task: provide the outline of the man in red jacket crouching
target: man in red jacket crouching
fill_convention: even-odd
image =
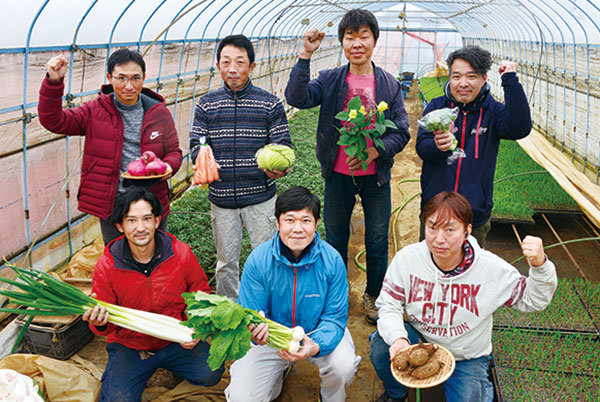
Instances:
[[[161,204],[156,196],[145,188],[134,187],[117,196],[113,216],[118,230],[124,234],[108,244],[96,265],[93,276],[92,289],[97,299],[122,306],[170,316],[185,321],[185,303],[181,293],[199,291],[210,292],[206,276],[188,245],[179,241],[171,234],[158,230],[161,218]],[[108,323],[108,313],[97,305],[93,310],[86,312],[82,318],[89,322],[91,330],[98,335],[107,337],[108,363],[102,378],[102,388],[99,401],[140,401],[145,384],[158,368],[165,368],[182,377],[192,384],[203,386],[213,386],[220,381],[224,367],[212,372],[207,363],[209,344],[200,340],[179,344],[166,341]]]

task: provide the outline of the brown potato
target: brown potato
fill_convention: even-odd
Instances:
[[[409,352],[409,348],[406,348],[396,354],[393,360],[394,367],[399,371],[403,371],[407,369],[409,364],[408,358]]]
[[[414,367],[422,366],[427,362],[431,355],[433,355],[437,350],[437,346],[430,344],[424,344],[419,339],[419,345],[411,350],[409,354],[409,360],[410,364]]]
[[[430,359],[427,363],[416,368],[410,372],[412,376],[418,379],[424,379],[432,376],[438,373],[440,369],[441,365],[437,359]]]
[[[428,361],[429,357],[429,354],[427,350],[423,348],[417,347],[413,349],[412,349],[408,357],[409,361],[412,366],[417,367],[424,365]]]

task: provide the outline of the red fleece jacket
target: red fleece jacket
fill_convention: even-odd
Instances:
[[[186,304],[181,294],[185,292],[203,291],[210,294],[207,278],[188,244],[179,241],[171,234],[156,230],[156,236],[161,236],[160,262],[148,277],[127,264],[123,250],[126,239],[122,236],[109,243],[96,265],[93,276],[92,289],[99,300],[126,307],[170,316],[182,320],[186,319],[185,312]],[[99,336],[107,336],[107,343],[116,342],[135,350],[156,350],[166,347],[170,342],[116,326],[109,323],[103,331],[91,324],[90,329]]]

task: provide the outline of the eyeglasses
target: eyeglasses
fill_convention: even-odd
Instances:
[[[130,82],[133,84],[138,84],[142,82],[143,81],[143,77],[139,75],[135,75],[131,78],[124,75],[112,76],[111,74],[111,77],[119,82],[119,83],[124,85]]]

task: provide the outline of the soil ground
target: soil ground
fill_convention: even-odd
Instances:
[[[366,279],[365,274],[354,261],[354,256],[364,248],[364,237],[363,212],[358,201],[352,220],[352,234],[350,239],[348,277],[350,285],[349,319],[348,325],[353,337],[357,354],[363,356],[355,380],[348,390],[347,400],[359,402],[375,401],[384,390],[373,369],[369,357],[368,337],[376,328],[365,321],[362,300]],[[409,94],[406,106],[410,117],[411,141],[397,157],[392,172],[392,209],[398,208],[406,198],[421,190],[418,182],[398,183],[406,179],[419,179],[421,162],[415,151],[416,123],[422,112],[422,103],[416,93],[416,84]],[[548,251],[548,255],[556,264],[560,277],[575,278],[584,274],[591,280],[600,281],[600,270],[595,268],[595,262],[600,261],[600,248],[596,241],[569,245],[581,268],[576,267],[562,248],[558,247]],[[144,401],[225,401],[223,390],[229,382],[228,370],[218,386],[205,390],[197,387],[194,396],[160,396],[175,386],[177,382],[170,373],[160,369],[149,382],[144,395]],[[276,402],[312,402],[318,400],[319,378],[316,368],[305,362],[298,362],[286,380],[281,394]],[[390,235],[390,261],[397,250],[418,240],[420,197],[416,197],[401,210],[396,220],[397,247]],[[509,261],[520,257],[521,253],[511,223],[494,223],[488,239],[488,249]],[[549,216],[549,220],[557,229],[564,240],[598,235],[585,222],[585,218],[554,214]],[[541,216],[535,216],[536,224],[518,224],[514,226],[522,239],[527,234],[535,234],[544,238],[544,245],[558,242]],[[91,361],[103,369],[106,363],[105,340],[97,337],[80,352],[80,356]],[[443,395],[437,390],[426,390],[421,395],[423,401],[444,401]],[[525,274],[526,267],[522,265],[518,267]],[[414,400],[414,395],[409,399]]]

